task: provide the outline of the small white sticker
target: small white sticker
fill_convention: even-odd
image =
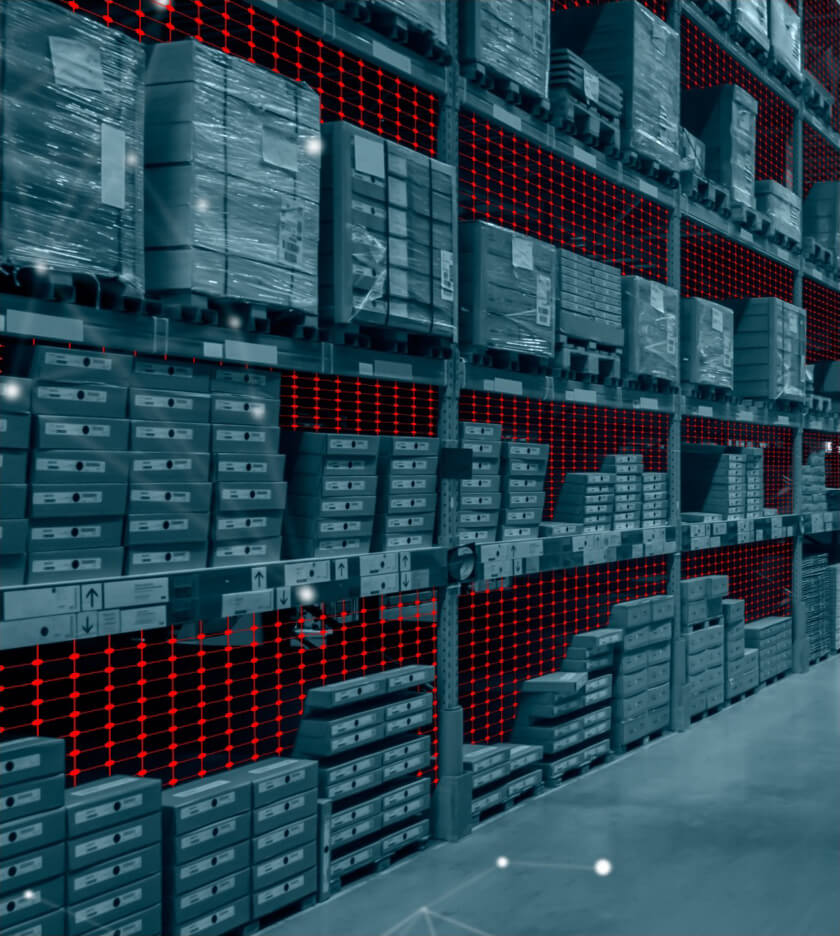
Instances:
[[[533,244],[529,239],[514,235],[512,238],[512,265],[517,268],[533,271],[534,267],[533,252]]]
[[[664,292],[661,286],[658,283],[650,282],[650,300],[651,306],[656,312],[663,313],[664,311]]]
[[[454,301],[454,280],[453,276],[454,260],[454,255],[452,251],[442,250],[440,252],[441,278],[441,299],[444,301]]]
[[[95,45],[61,37],[49,36],[49,43],[55,83],[66,88],[79,88],[104,92],[104,79],[101,59],[99,51]]]
[[[597,103],[599,101],[600,87],[600,77],[596,74],[584,68],[583,76],[584,94],[588,101]]]
[[[101,203],[122,210],[126,207],[126,136],[124,131],[108,124],[102,122],[101,129]]]

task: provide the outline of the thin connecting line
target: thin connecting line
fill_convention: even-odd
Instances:
[[[497,870],[495,866],[491,867],[479,872],[438,897],[434,898],[433,903],[437,903],[448,899],[466,888],[471,886],[487,876]],[[384,932],[381,936],[396,936],[397,932],[405,925],[418,915],[424,912],[429,912],[427,905],[413,911]]]

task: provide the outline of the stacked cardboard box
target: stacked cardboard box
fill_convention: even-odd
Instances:
[[[21,378],[0,377],[0,399],[4,416],[0,421],[0,541],[2,545],[0,552],[0,577],[6,585],[22,585],[25,579],[30,538],[29,503],[29,492],[27,482],[29,477],[30,439],[32,421],[31,408],[31,381]]]
[[[378,437],[305,432],[290,441],[290,461],[291,495],[289,508],[285,515],[285,535],[288,555],[295,558],[351,555],[369,552],[376,508]]]
[[[549,445],[513,441],[504,441],[502,445],[502,505],[499,520],[498,540],[503,542],[510,540],[539,537],[539,526],[542,521],[545,498],[544,484],[549,455]]]
[[[236,768],[225,776],[234,780],[243,778],[250,783],[252,805],[250,839],[228,847],[216,861],[204,858],[203,866],[209,873],[211,866],[218,869],[221,857],[225,876],[251,868],[250,917],[255,921],[315,894],[317,887],[317,762],[288,758],[272,758],[255,764]]]
[[[802,598],[806,614],[806,627],[809,651],[809,658],[813,661],[834,649],[834,638],[835,624],[829,615],[830,583],[828,577],[828,556],[824,553],[803,556],[802,569]]]
[[[679,38],[676,32],[642,4],[635,3],[615,3],[555,12],[552,18],[552,33],[555,45],[569,46],[608,79],[620,86],[624,99],[622,134],[624,147],[671,170],[679,170],[679,89],[673,79],[678,70],[679,54]]]
[[[5,118],[0,139],[0,172],[3,182],[0,204],[0,263],[80,273],[90,276],[119,277],[139,291],[143,288],[143,49],[130,37],[42,0],[24,3],[4,4],[0,16],[4,66],[0,95],[5,100]]]
[[[697,715],[722,704],[725,697],[724,652],[724,625],[717,623],[691,630],[685,634],[686,669],[687,677],[686,686],[687,706],[689,716]]]
[[[828,613],[829,619],[832,623],[833,645],[834,650],[840,650],[840,563],[833,563],[828,568],[826,575],[826,584],[828,592]]]
[[[758,683],[758,654],[752,653],[747,657],[745,643],[745,602],[741,599],[725,598],[722,603],[724,630],[724,656],[725,698],[728,700],[756,687]]]
[[[826,484],[826,467],[824,450],[810,453],[807,462],[802,466],[801,477],[802,509],[804,513],[824,511],[828,510],[828,498]]]
[[[252,872],[251,862],[252,828],[252,788],[250,780],[240,774],[230,774],[193,781],[165,791],[162,798],[163,828],[164,932],[173,936],[195,936],[207,932],[227,933],[248,922],[251,916]]]
[[[764,449],[755,447],[744,447],[742,451],[745,459],[745,485],[746,489],[745,510],[745,517],[756,517],[764,515],[768,512],[764,502]]]
[[[804,236],[813,238],[819,245],[834,252],[835,257],[840,256],[840,181],[824,181],[811,184],[803,204],[802,227]]]
[[[704,142],[706,155],[706,171],[708,176],[728,188],[733,200],[748,207],[755,207],[755,166],[756,124],[758,109],[757,101],[738,85],[722,85],[717,87],[684,91],[682,103],[682,120],[686,127]]]
[[[497,77],[507,79],[521,86],[523,90],[542,99],[546,99],[548,91],[549,53],[551,5],[548,0],[462,0],[460,8],[461,61],[482,65]]]
[[[464,768],[471,778],[472,786],[472,817],[474,823],[480,820],[482,815],[496,807],[506,805],[528,791],[540,788],[543,783],[542,756],[543,752],[541,746],[524,744],[495,744],[489,745],[469,744],[464,746],[463,753]]]
[[[0,930],[9,936],[28,933],[60,936],[65,933],[65,872],[67,867],[66,824],[64,805],[65,769],[65,746],[63,741],[40,737],[26,737],[0,743],[0,760],[4,764],[0,776]]]
[[[555,288],[557,251],[552,245],[485,222],[470,222],[460,224],[461,318],[461,335],[463,342],[476,347],[529,355],[553,361],[555,353]]]
[[[681,126],[679,131],[680,147],[680,168],[682,172],[687,172],[700,177],[705,177],[705,164],[706,160],[705,145],[701,139],[688,131],[685,127]]]
[[[613,153],[620,151],[620,132],[619,123],[623,109],[623,94],[620,87],[598,72],[569,48],[560,48],[556,43],[552,46],[549,79],[549,92],[553,120],[571,121],[579,132],[584,126],[598,148],[609,142]],[[579,110],[577,104],[585,104],[590,112],[607,119],[606,125],[590,122],[586,113]]]
[[[642,495],[641,526],[659,526],[667,524],[669,519],[669,485],[667,472],[642,472]]]
[[[131,359],[125,356],[50,348],[38,346],[32,360],[32,407],[35,421],[30,472],[30,536],[27,581],[32,583],[119,576],[123,567],[122,535],[127,493],[127,458],[129,422],[126,418],[127,392],[125,386]]]
[[[379,446],[379,487],[376,518],[374,524],[374,550],[408,549],[432,545],[434,541],[437,495],[439,438],[382,437]]]
[[[426,0],[376,0],[377,5],[394,13],[404,18],[443,45],[447,44],[447,24],[446,5],[442,3],[430,3]]]
[[[802,48],[801,21],[798,12],[788,3],[775,3],[769,0],[768,4],[769,20],[769,36],[773,60],[784,68],[792,76],[798,79],[802,77]]]
[[[191,292],[263,303],[313,314],[317,312],[317,260],[320,151],[319,96],[304,83],[288,80],[205,44],[191,41],[154,46],[146,70],[146,278],[150,292]]]
[[[460,487],[457,520],[459,544],[492,542],[496,539],[502,507],[501,476],[501,424],[460,423],[460,446],[472,452],[472,477],[458,482]]]
[[[749,299],[735,304],[735,390],[740,397],[797,400],[804,400],[806,379],[805,368],[805,313],[802,308],[773,297]]]
[[[697,385],[707,385],[729,389],[733,389],[733,357],[734,323],[732,308],[702,298],[681,299],[680,308],[680,375],[682,380]]]
[[[435,679],[432,666],[412,665],[342,682],[334,682],[308,690],[295,744],[295,755],[318,759],[319,793],[322,799],[321,823],[326,834],[321,848],[319,894],[323,896],[351,870],[370,865],[408,845],[428,839],[430,832],[431,782],[428,776],[417,777],[430,766],[430,735],[424,732],[433,722],[433,697],[427,686]]]
[[[645,377],[660,379],[670,384],[676,384],[679,380],[679,349],[678,338],[679,316],[679,296],[676,290],[663,284],[635,276],[628,276],[623,278],[623,316],[625,335],[623,370],[625,376],[630,378]]]
[[[338,122],[325,126],[324,170],[322,179],[321,228],[320,310],[329,322],[341,325],[389,326],[410,332],[437,335],[449,339],[457,338],[457,260],[454,168],[349,124]]]
[[[570,472],[566,474],[555,504],[554,522],[573,524],[585,530],[612,530],[615,498],[616,476],[609,472]]]
[[[745,626],[745,637],[746,647],[758,650],[759,683],[788,671],[792,666],[792,622],[790,617],[772,616],[748,622]]]
[[[756,203],[758,209],[768,215],[774,221],[777,232],[790,241],[799,244],[802,239],[802,198],[787,187],[772,180],[758,180],[755,185]]]
[[[609,346],[622,347],[624,340],[622,309],[621,273],[618,268],[568,250],[557,249],[557,280],[556,297],[557,329],[560,334],[587,341],[592,340]]]
[[[644,459],[642,455],[632,454],[614,454],[603,457],[601,471],[614,475],[612,528],[617,530],[636,529],[642,525],[642,477],[644,470]]]
[[[747,504],[746,469],[747,460],[743,450],[728,448],[722,445],[706,444],[683,445],[681,453],[682,461],[682,509],[687,512],[700,512],[728,517],[745,517]]]
[[[728,593],[729,584],[727,575],[711,575],[682,580],[680,584],[681,626],[684,633],[688,633],[695,626],[717,621],[722,615],[722,600]]]
[[[79,936],[113,931],[161,934],[162,869],[161,864],[161,781],[146,777],[113,776],[68,789],[64,796],[67,824],[68,849],[66,931],[69,936]]]
[[[739,0],[732,4],[733,20],[735,26],[746,36],[755,43],[758,48],[766,53],[770,47],[770,42],[768,22],[767,0]],[[774,5],[771,0],[770,6]]]

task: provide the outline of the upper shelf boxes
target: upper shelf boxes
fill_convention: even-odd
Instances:
[[[4,100],[0,158],[3,191],[0,200],[0,261],[18,267],[45,266],[55,270],[119,278],[142,291],[143,221],[143,97],[142,93],[143,49],[135,40],[42,0],[23,3],[5,3],[0,11],[3,48],[2,96]]]
[[[457,262],[455,238],[456,201],[454,168],[351,125],[340,121],[325,127],[323,191],[321,206],[321,313],[335,325],[388,326],[415,333],[430,334],[454,340],[457,336]]]
[[[634,276],[628,276],[623,279],[623,302],[625,337],[623,367],[625,376],[632,378],[653,378],[674,385],[678,383],[679,375],[678,345],[679,297],[676,290],[660,283]]]
[[[682,300],[680,306],[681,316],[680,329],[681,380],[692,384],[710,386],[733,389],[733,313],[730,307],[704,299],[693,298]]]
[[[818,244],[834,252],[836,257],[840,255],[840,181],[825,181],[812,184],[803,203],[803,236],[812,237]]]
[[[443,2],[429,2],[429,0],[378,0],[378,6],[404,18],[427,34],[441,46],[446,46],[447,42],[447,4]]]
[[[768,0],[770,48],[773,61],[797,80],[802,77],[801,33],[801,22],[799,14],[788,2],[777,2],[777,0]]]
[[[736,36],[742,44],[760,54],[766,55],[770,48],[770,43],[767,8],[768,0],[736,0],[732,4],[733,26]],[[772,6],[779,2],[786,2],[786,0],[769,0],[768,4]]]
[[[273,307],[317,313],[317,255],[320,147],[319,100],[317,94],[303,83],[290,81],[235,57],[192,41],[157,45],[151,52],[146,75],[147,112],[146,117],[146,268],[148,289],[155,292],[191,291],[215,297],[270,303]]]

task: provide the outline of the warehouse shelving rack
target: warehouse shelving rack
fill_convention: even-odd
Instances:
[[[670,481],[671,522],[648,539],[621,533],[608,560],[587,534],[480,547],[472,558],[456,550],[454,480],[441,480],[439,546],[399,554],[399,590],[375,568],[377,559],[297,560],[155,578],[170,620],[164,633],[133,635],[130,642],[104,630],[90,637],[74,615],[74,633],[44,634],[36,645],[13,649],[0,679],[5,695],[4,730],[56,730],[74,739],[70,774],[75,782],[126,764],[173,782],[286,748],[307,681],[348,675],[355,666],[384,666],[403,654],[403,617],[416,657],[436,663],[436,836],[455,840],[470,829],[470,782],[462,763],[463,740],[501,740],[514,703],[517,681],[558,667],[569,632],[602,624],[607,604],[597,601],[603,586],[614,600],[665,591],[676,595],[681,577],[729,570],[753,617],[784,606],[794,615],[794,672],[809,667],[800,578],[804,537],[840,531],[840,513],[802,514],[799,472],[808,446],[827,443],[840,448],[840,414],[760,401],[704,400],[683,392],[662,393],[628,385],[605,386],[483,367],[462,360],[456,347],[440,359],[400,354],[10,296],[0,296],[0,330],[15,338],[280,370],[291,384],[320,379],[345,389],[344,403],[352,408],[355,393],[409,395],[412,387],[427,387],[427,428],[454,447],[466,394],[493,395],[512,409],[534,407],[548,415],[576,407],[646,415],[663,421],[663,450]],[[475,118],[509,141],[541,151],[544,165],[564,166],[574,184],[623,193],[642,218],[657,218],[656,238],[623,258],[620,244],[599,248],[628,272],[644,273],[645,249],[656,255],[646,272],[680,290],[687,223],[765,263],[780,265],[795,303],[808,298],[806,278],[824,291],[820,317],[840,332],[839,272],[818,266],[801,254],[785,250],[624,165],[563,135],[554,126],[462,78],[457,61],[433,61],[324,4],[296,0],[182,0],[134,5],[118,0],[56,0],[149,40],[191,35],[320,88],[326,118],[350,118],[457,165],[463,152],[463,121]],[[680,454],[685,420],[702,421],[712,434],[728,423],[785,434],[791,496],[784,512],[766,519],[679,524]],[[154,718],[145,685],[146,666],[171,667],[170,697],[183,678],[205,705],[207,654],[217,656],[228,707],[217,716],[227,743],[208,756],[204,715],[198,733],[202,753],[185,764],[171,751],[189,716],[173,702],[157,733],[167,741],[163,760],[152,755],[151,731],[119,741],[114,710],[131,680],[137,679],[142,720]],[[690,1],[672,0],[665,15],[676,29],[687,20],[792,111],[790,163],[795,191],[835,170],[840,160],[840,134],[805,110],[801,98],[750,57]],[[49,611],[79,612],[91,586],[1,588],[3,628],[25,616],[19,609],[49,601]],[[287,650],[285,625],[342,633],[342,654],[330,660],[322,644],[305,666],[306,644]],[[473,702],[477,673],[468,666],[470,645],[492,633],[495,644],[481,662],[502,668],[496,682],[486,677],[481,715]],[[148,588],[149,577],[102,584],[93,610],[126,607]],[[557,206],[537,196],[536,232],[526,214],[490,218],[562,244],[563,228],[539,228]],[[684,701],[685,675],[674,662],[671,728],[684,729],[690,724]],[[231,671],[253,687],[241,712],[231,710]],[[449,47],[457,50],[458,3],[447,3]],[[518,615],[537,635],[534,649],[517,645]],[[774,577],[774,589],[761,588],[749,571],[758,563]],[[383,647],[397,597],[399,641]],[[362,636],[347,650],[347,620],[362,619]],[[820,167],[804,166],[803,132],[813,153],[819,147]],[[70,685],[77,699],[70,717],[58,707]],[[681,659],[679,620],[675,622],[674,661]],[[287,693],[280,674],[300,670]],[[82,711],[86,691],[101,709]],[[99,677],[106,687],[74,691]],[[507,650],[514,659],[508,672],[502,664]],[[813,352],[828,357],[832,344]]]

